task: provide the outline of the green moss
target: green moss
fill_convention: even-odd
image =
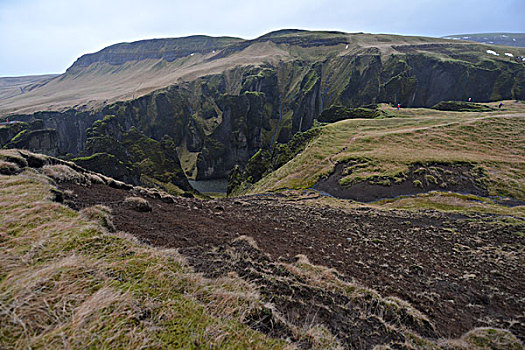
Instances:
[[[374,181],[370,181],[371,184],[375,184],[383,186],[391,186],[391,182],[390,179],[382,179],[380,180]]]
[[[424,176],[425,179],[428,184],[435,184],[437,185],[438,183],[436,179],[433,175],[428,175],[428,174]]]
[[[30,131],[26,129],[21,131],[15,136],[11,139],[11,143],[16,143],[23,140],[29,133]]]
[[[417,187],[423,188],[423,185],[421,181],[419,180],[414,180],[413,183],[414,186]]]
[[[228,180],[228,193],[236,193],[246,189],[251,185],[263,178],[267,174],[279,168],[288,162],[306,147],[309,142],[320,134],[320,128],[315,128],[304,132],[295,134],[293,138],[286,144],[277,144],[272,153],[269,150],[261,149],[252,156],[243,170],[239,167],[232,171]]]
[[[302,84],[301,82],[302,89],[302,93],[306,95],[310,93],[318,82],[320,78],[318,73],[315,68],[311,68],[308,72],[303,79]]]

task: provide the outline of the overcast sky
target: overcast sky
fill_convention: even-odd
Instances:
[[[227,0],[217,1],[183,0],[0,0],[0,76],[9,76],[52,73],[62,73],[76,58],[85,53],[94,52],[114,43],[151,38],[186,36],[194,34],[223,35],[254,38],[272,30],[288,28],[339,30],[349,32],[389,33],[409,35],[442,36],[452,34],[491,32],[525,32],[525,0],[345,0],[258,0]]]

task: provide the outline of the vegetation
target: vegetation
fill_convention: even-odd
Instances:
[[[465,102],[459,101],[442,101],[432,107],[434,109],[445,111],[471,112],[484,112],[493,111],[496,109],[482,104]]]
[[[343,106],[332,106],[322,112],[318,119],[321,122],[334,122],[346,119],[355,118],[374,118],[379,116],[380,114],[374,106],[370,106],[373,108],[364,107],[360,108],[347,108]]]
[[[133,184],[144,184],[156,186],[174,194],[181,194],[185,191],[191,190],[180,165],[174,141],[169,136],[165,135],[160,142],[148,137],[134,127],[126,132],[117,117],[113,115],[108,115],[102,120],[97,120],[87,132],[86,149],[84,153],[88,155],[71,159],[82,166],[95,171],[99,171],[120,180]]]
[[[164,250],[140,245],[132,238],[123,233],[112,234],[109,212],[103,207],[88,208],[79,213],[52,201],[50,180],[29,168],[15,176],[0,176],[0,196],[2,203],[0,230],[0,344],[3,349],[20,348],[169,348],[192,348],[197,347],[234,349],[257,348],[286,348],[286,343],[268,338],[242,324],[240,315],[246,315],[260,307],[248,285],[236,282],[234,276],[218,284],[193,273],[185,264],[184,259],[173,250]]]
[[[286,144],[277,144],[272,151],[261,149],[250,159],[245,168],[235,167],[231,173],[228,180],[228,194],[242,193],[242,191],[246,191],[250,186],[258,181],[268,174],[282,166],[292,159],[306,147],[310,141],[316,137],[320,133],[320,128],[314,128],[304,132],[295,134],[291,141]]]
[[[392,118],[365,120],[346,120],[320,127],[318,134],[300,154],[272,173],[266,176],[250,188],[249,192],[254,193],[283,188],[310,188],[322,177],[330,174],[337,163],[346,163],[347,174],[340,182],[347,185],[364,181],[382,181],[388,178],[394,183],[403,181],[412,166],[422,177],[414,186],[422,186],[426,183],[447,186],[444,182],[448,174],[433,168],[435,163],[448,164],[454,167],[461,164],[468,165],[482,186],[487,187],[490,196],[506,196],[521,200],[525,200],[525,190],[522,179],[525,170],[523,166],[524,148],[521,131],[525,126],[524,104],[508,102],[506,111],[480,113],[450,112],[421,109],[403,109],[398,112],[385,104],[381,106],[382,111],[396,115]]]
[[[116,232],[110,209],[100,204],[77,212],[57,202],[53,181],[75,182],[88,186],[88,180],[108,183],[113,180],[75,168],[74,163],[51,164],[60,160],[28,153],[11,150],[0,152],[3,165],[16,164],[20,171],[17,175],[0,175],[0,196],[3,209],[0,214],[0,346],[4,349],[38,348],[133,348],[292,349],[307,343],[314,349],[342,349],[341,339],[325,325],[312,322],[299,325],[281,316],[275,306],[265,303],[261,294],[268,291],[259,289],[233,272],[211,280],[193,272],[182,255],[172,249],[160,249],[138,243],[137,239],[123,232]],[[288,293],[290,288],[315,296],[312,300],[327,302],[329,312],[346,308],[359,311],[355,318],[345,319],[344,323],[374,335],[379,331],[391,338],[395,345],[420,349],[521,349],[521,343],[510,331],[492,328],[475,328],[458,339],[429,339],[418,334],[435,334],[434,326],[428,318],[409,304],[395,297],[383,297],[375,291],[341,277],[336,270],[311,264],[305,256],[299,255],[294,263],[271,262],[250,237],[240,237],[222,249],[209,251],[207,258],[215,264],[204,263],[209,268],[223,269],[223,265],[243,269],[250,263],[249,273],[263,279],[266,287]],[[284,340],[271,338],[248,327],[256,319],[267,319],[277,329],[289,329],[292,339]],[[300,303],[305,297],[296,292],[294,301],[275,295],[275,302]],[[125,198],[125,204],[143,206],[146,200],[137,196]],[[27,166],[33,157],[47,164],[40,171]],[[134,188],[138,194],[157,190]],[[381,239],[371,239],[373,244],[383,244]]]

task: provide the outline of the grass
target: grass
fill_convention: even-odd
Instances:
[[[418,210],[422,209],[437,210],[452,212],[489,213],[512,216],[525,221],[525,205],[511,207],[498,204],[489,199],[472,195],[465,195],[456,193],[432,191],[428,193],[420,194],[416,196],[410,196],[391,199],[386,199],[375,202],[371,205],[382,207],[386,209],[397,209]]]
[[[260,302],[253,290],[232,276],[220,283],[208,280],[192,272],[185,264],[184,259],[173,250],[165,250],[142,246],[124,233],[111,233],[96,221],[109,216],[106,208],[94,208],[80,214],[52,200],[50,179],[33,170],[27,169],[17,176],[0,176],[0,334],[0,349],[35,348],[205,348],[246,349],[287,348],[287,343],[266,337],[241,323],[243,315],[260,306]]]
[[[145,199],[141,197],[126,197],[124,201],[125,204],[134,210],[141,212],[145,212],[152,211],[152,208],[149,202]]]
[[[249,328],[245,323],[254,316],[269,311],[281,322],[286,322],[272,304],[263,300],[256,285],[245,281],[233,272],[211,280],[193,272],[186,264],[185,259],[173,249],[159,249],[139,244],[136,238],[122,232],[115,232],[110,209],[99,205],[77,212],[53,201],[54,181],[78,181],[79,176],[60,167],[35,169],[25,167],[18,175],[0,176],[0,308],[0,349],[38,348],[106,348],[127,349],[131,348],[224,349],[292,349],[295,344],[268,337]],[[418,328],[432,327],[425,315],[400,299],[380,296],[377,292],[341,278],[335,270],[311,264],[305,256],[299,256],[295,263],[277,263],[304,287],[342,294],[368,315],[400,324],[406,321]],[[520,342],[508,331],[489,328],[477,328],[456,340],[442,339],[448,349],[520,348]],[[339,339],[328,327],[305,320],[304,326],[288,324],[297,343],[307,341],[316,349],[342,349]],[[406,348],[436,349],[440,344],[422,337],[403,327]],[[17,151],[0,151],[0,159],[20,160]],[[248,237],[239,237],[251,245],[257,249],[255,241]],[[131,197],[127,202],[138,202],[137,197]],[[509,218],[509,225],[514,224],[515,218]],[[159,190],[135,189],[140,192]],[[279,279],[286,275],[268,276]]]
[[[480,167],[487,176],[490,195],[509,196],[521,200],[525,200],[525,184],[523,180],[525,172],[525,141],[521,135],[525,127],[525,104],[505,101],[506,111],[477,113],[465,112],[449,112],[418,108],[396,110],[388,105],[382,105],[381,109],[396,116],[391,118],[366,120],[362,119],[346,120],[323,126],[320,135],[308,145],[304,151],[281,168],[262,179],[249,190],[253,193],[257,193],[285,188],[310,188],[322,177],[331,173],[336,163],[351,160],[358,164],[348,176],[342,179],[342,183],[351,183],[377,177],[389,177],[394,180],[402,175],[412,164],[424,162],[464,162]]]

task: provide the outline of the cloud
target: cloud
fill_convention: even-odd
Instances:
[[[0,76],[62,72],[80,55],[99,50],[106,46],[119,42],[159,37],[171,37],[198,34],[238,36],[252,39],[271,30],[285,28],[326,29],[354,32],[358,31],[437,36],[460,33],[504,31],[525,32],[525,24],[521,17],[525,11],[525,3],[521,0],[480,1],[466,0],[461,1],[447,0],[440,1],[376,0],[359,1],[329,0],[287,0],[241,1],[237,0],[209,1],[129,0],[125,1],[93,0],[68,1],[64,0],[0,0]]]

